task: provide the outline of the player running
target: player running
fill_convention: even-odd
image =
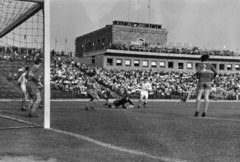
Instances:
[[[215,70],[214,66],[207,62],[209,59],[209,55],[202,55],[201,58],[201,63],[198,64],[196,72],[198,80],[197,86],[197,90],[196,109],[195,116],[197,117],[198,115],[201,103],[201,98],[203,91],[204,93],[205,104],[204,107],[204,112],[202,113],[202,117],[205,117],[208,109],[209,103],[209,96],[211,89],[211,82],[214,77],[216,77],[217,73],[216,68]]]
[[[139,101],[138,106],[139,109],[140,107],[141,101],[144,101],[143,106],[145,108],[146,108],[147,100],[148,102],[149,91],[153,90],[152,89],[152,88],[151,84],[148,82],[148,78],[146,77],[145,76],[144,81],[145,82],[141,83],[141,89]]]
[[[87,87],[87,93],[90,98],[91,98],[88,104],[86,105],[85,110],[88,110],[90,107],[94,112],[95,108],[94,107],[99,100],[100,99],[97,93],[97,89],[98,89],[96,85],[96,82],[94,78],[95,74],[95,72],[93,72],[89,74],[90,78],[85,82],[85,86]]]
[[[113,103],[110,103],[108,104],[109,108],[116,108],[121,105],[122,105],[122,108],[134,108],[134,105],[131,100],[128,96],[126,96],[120,99],[116,99],[118,100],[113,101]],[[124,105],[127,103],[131,104],[127,107]]]

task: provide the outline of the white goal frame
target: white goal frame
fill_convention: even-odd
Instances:
[[[50,99],[51,95],[50,86],[50,49],[50,0],[44,0],[44,9],[43,7],[44,15],[44,128],[46,129],[50,129]]]

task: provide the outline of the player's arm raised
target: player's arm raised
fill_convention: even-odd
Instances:
[[[218,73],[214,66],[212,64],[211,69],[213,72],[214,73],[212,79],[216,77],[218,74]]]

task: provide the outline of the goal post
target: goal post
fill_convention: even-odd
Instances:
[[[50,88],[50,0],[44,0],[44,127],[45,129],[49,129],[50,127],[50,99],[51,95]]]
[[[9,129],[43,127],[47,129],[50,128],[50,42],[50,0],[0,0],[0,75],[0,130]],[[31,107],[26,91],[24,91],[24,86],[27,83],[22,79],[24,74],[26,74],[26,70],[32,67],[33,63],[38,58],[43,59],[43,69],[41,66],[42,75],[41,80],[45,86],[41,89],[41,99],[43,102],[37,109],[35,117],[29,115]]]

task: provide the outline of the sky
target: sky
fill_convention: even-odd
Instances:
[[[108,24],[112,24],[114,20],[148,23],[162,24],[162,27],[168,30],[167,42],[180,43],[191,43],[193,46],[197,46],[204,49],[228,49],[232,51],[237,51],[240,47],[240,0],[50,0],[50,19],[51,23],[50,27],[51,45],[51,49],[64,50],[65,48],[72,51],[75,51],[75,46],[74,42],[75,38],[82,35],[104,27]],[[150,8],[147,7],[150,3]]]

